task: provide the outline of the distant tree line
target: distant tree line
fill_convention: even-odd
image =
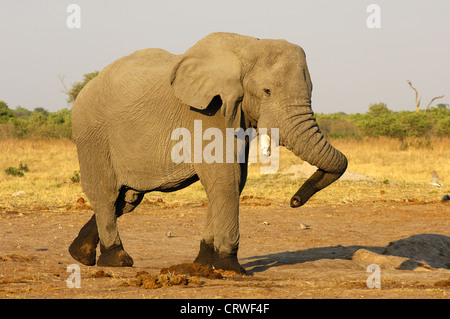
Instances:
[[[363,114],[359,113],[353,114],[338,113],[328,114],[316,114],[317,121],[322,132],[327,136],[333,138],[347,138],[349,137],[357,139],[364,137],[378,137],[383,136],[395,138],[402,140],[409,137],[416,138],[428,138],[433,136],[442,137],[450,137],[450,111],[445,104],[440,104],[436,107],[430,108],[427,112],[423,111],[418,112],[408,111],[402,111],[396,112],[389,110],[386,104],[382,103],[378,103],[370,106],[368,111]]]
[[[430,108],[428,112],[402,111],[398,112],[390,111],[384,103],[371,105],[367,113],[347,114],[343,113],[321,114],[315,114],[319,126],[323,134],[331,138],[352,138],[359,139],[365,137],[378,137],[383,136],[402,139],[409,137],[418,138],[428,138],[433,136],[442,137],[450,137],[450,110],[446,107],[438,107]],[[36,108],[32,111],[19,106],[12,111],[5,102],[0,101],[0,137],[35,138],[71,138],[71,110],[63,109],[56,112],[50,112],[42,108]]]
[[[65,108],[56,112],[50,112],[41,107],[36,108],[32,111],[19,106],[14,110],[10,109],[5,101],[0,101],[0,137],[35,138],[66,138],[71,139],[72,135],[71,122],[71,111]],[[72,105],[78,95],[85,85],[99,74],[99,70],[90,73],[84,74],[82,81],[73,83],[69,90],[64,83],[64,76],[60,75],[59,78],[64,88],[63,92],[68,95],[67,102]]]
[[[352,138],[359,139],[365,137],[376,137],[385,136],[402,140],[409,137],[416,138],[429,138],[433,136],[442,137],[450,137],[450,110],[447,104],[437,104],[435,108],[427,106],[426,110],[416,111],[404,111],[396,112],[389,110],[386,104],[378,103],[370,106],[366,113],[346,114],[342,112],[329,114],[316,114],[317,121],[323,134],[331,138]],[[50,112],[42,108],[36,108],[32,111],[19,106],[13,110],[9,108],[6,102],[0,100],[0,137],[37,138],[71,138],[71,110],[63,109],[56,112]],[[83,81],[74,83],[69,90],[64,83],[64,77],[59,76],[64,88],[63,92],[68,96],[67,102],[71,104],[75,101],[79,93],[87,83],[98,75],[99,70],[83,75]]]
[[[71,111],[68,109],[63,109],[56,112],[50,112],[42,108],[36,108],[32,111],[22,107],[18,107],[12,111],[4,101],[0,101],[0,137],[34,138],[71,138]]]

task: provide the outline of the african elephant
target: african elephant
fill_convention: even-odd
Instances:
[[[321,133],[315,120],[311,106],[312,86],[304,52],[300,47],[283,40],[260,39],[229,33],[213,33],[200,40],[183,54],[175,55],[160,49],[144,49],[117,60],[102,70],[99,75],[85,86],[75,101],[72,111],[73,138],[76,143],[84,192],[90,201],[95,214],[82,228],[69,249],[73,258],[86,265],[96,265],[96,246],[100,240],[100,254],[97,262],[98,266],[131,266],[133,261],[123,248],[116,222],[118,217],[133,210],[141,201],[145,193],[153,191],[172,192],[183,188],[199,180],[204,186],[209,202],[199,253],[194,262],[240,273],[246,273],[237,258],[239,242],[239,197],[247,178],[248,138],[245,145],[246,162],[215,161],[211,163],[191,161],[175,163],[171,157],[171,150],[177,142],[170,137],[175,128],[186,128],[193,133],[195,121],[201,121],[203,130],[217,128],[224,132],[229,128],[279,128],[279,145],[285,146],[300,158],[317,167],[317,171],[301,186],[290,202],[291,207],[299,207],[318,191],[336,181],[346,171],[347,159],[343,154],[331,146]]]

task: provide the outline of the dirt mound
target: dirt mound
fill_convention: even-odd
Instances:
[[[220,272],[213,269],[210,265],[202,266],[200,264],[192,263],[185,263],[181,264],[175,265],[166,268],[161,269],[161,274],[173,274],[182,275],[197,276],[206,278],[211,279],[221,279],[223,278]]]
[[[392,242],[384,249],[383,254],[402,257],[425,262],[433,268],[441,268],[450,269],[450,237],[437,234],[422,234],[418,235],[414,235],[408,238],[402,239]]]

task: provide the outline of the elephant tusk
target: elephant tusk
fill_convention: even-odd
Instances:
[[[271,155],[271,141],[269,135],[265,134],[261,134],[260,137],[260,150],[262,155],[267,156],[267,157]]]

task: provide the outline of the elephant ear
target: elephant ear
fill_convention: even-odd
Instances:
[[[215,96],[220,96],[222,101],[221,112],[225,117],[227,127],[232,127],[236,128],[240,126],[240,103],[243,97],[244,93],[241,80],[241,63],[239,59],[233,52],[218,48],[214,50],[209,46],[202,51],[202,45],[197,44],[186,52],[174,67],[171,74],[170,82],[174,90],[174,94],[178,98],[185,104],[197,109],[206,109]]]

